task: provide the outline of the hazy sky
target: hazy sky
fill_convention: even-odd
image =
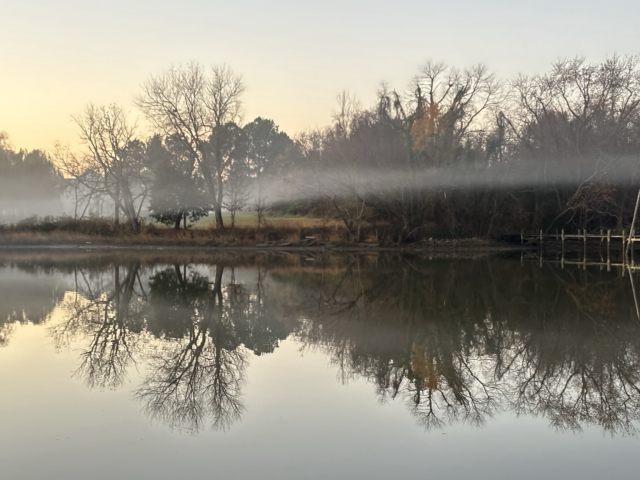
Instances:
[[[15,147],[50,148],[56,140],[74,144],[78,136],[70,115],[80,113],[86,103],[120,103],[138,115],[131,102],[145,78],[174,64],[196,61],[206,64],[227,63],[246,79],[245,117],[248,121],[258,115],[272,118],[290,133],[329,122],[336,95],[345,88],[356,94],[364,104],[370,104],[381,81],[385,80],[395,87],[403,88],[427,58],[463,67],[481,61],[503,77],[542,71],[560,57],[583,55],[596,61],[614,53],[640,54],[639,0],[582,0],[494,1],[460,0],[451,2],[420,0],[327,0],[311,2],[288,0],[238,0],[232,1],[200,0],[113,0],[101,2],[82,0],[3,0],[0,7],[0,131],[8,132]]]

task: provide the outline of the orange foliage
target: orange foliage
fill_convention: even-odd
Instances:
[[[435,102],[427,105],[424,109],[423,116],[415,121],[412,127],[411,134],[416,148],[423,149],[428,145],[433,137],[437,132],[439,120],[441,114],[439,105]]]

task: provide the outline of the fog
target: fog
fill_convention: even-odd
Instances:
[[[244,79],[227,65],[204,66],[196,63],[173,66],[148,78],[134,99],[137,110],[151,130],[141,134],[135,116],[118,105],[89,105],[75,116],[81,148],[59,147],[48,153],[16,151],[0,137],[1,221],[9,223],[35,215],[67,216],[79,221],[91,217],[113,218],[139,232],[145,220],[185,229],[209,213],[218,229],[226,226],[221,212],[256,211],[259,219],[268,213],[332,217],[342,222],[352,240],[361,240],[361,226],[382,223],[399,232],[396,238],[415,233],[427,235],[425,224],[451,236],[484,236],[530,228],[622,228],[631,221],[637,191],[640,153],[640,59],[615,55],[595,64],[579,57],[554,62],[546,73],[501,80],[481,63],[463,69],[427,61],[406,88],[396,90],[383,83],[374,104],[365,107],[347,92],[338,95],[329,126],[289,135],[271,118],[244,119]]]
[[[445,196],[450,192],[501,191],[555,188],[575,190],[587,184],[596,183],[614,186],[637,184],[640,164],[635,157],[627,155],[616,158],[586,158],[512,161],[503,163],[498,162],[482,165],[453,166],[437,168],[359,168],[337,167],[317,168],[301,167],[293,168],[281,175],[271,174],[249,180],[243,187],[244,202],[242,210],[255,210],[257,203],[262,201],[267,205],[305,201],[338,200],[349,201],[356,197],[367,199],[373,196],[380,198],[392,198],[411,192],[428,195],[438,193]],[[74,191],[57,186],[52,189],[39,186],[34,193],[34,181],[27,178],[10,181],[0,178],[0,223],[11,224],[35,217],[64,217],[79,218],[100,217],[113,218],[115,204],[107,194],[93,194],[89,200],[84,192],[84,199],[74,198]],[[149,203],[151,199],[148,195],[141,203],[141,215],[149,220]],[[161,179],[156,179],[158,189],[171,189],[171,182],[161,183]],[[203,213],[212,214],[211,204],[202,204]],[[167,211],[158,213],[171,214],[171,209]]]
[[[310,169],[290,174],[283,178],[273,178],[266,181],[262,188],[270,200],[282,202],[311,198],[357,195],[364,195],[368,193],[393,194],[403,190],[429,193],[434,191],[458,189],[464,191],[499,189],[503,190],[529,188],[577,187],[586,182],[605,182],[613,184],[626,184],[634,182],[640,172],[640,162],[634,157],[629,156],[605,161],[580,158],[567,161],[549,160],[545,162],[529,160],[506,164],[493,164],[482,167],[470,165],[453,167],[409,169],[384,169],[334,168],[321,171]]]

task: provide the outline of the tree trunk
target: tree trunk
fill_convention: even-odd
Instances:
[[[222,211],[222,204],[224,196],[223,191],[223,166],[222,153],[220,143],[219,133],[216,137],[216,173],[215,171],[217,187],[214,209],[215,209],[216,227],[220,229],[224,227],[221,209]]]
[[[120,222],[120,207],[119,203],[120,195],[120,187],[119,182],[116,186],[115,199],[115,210],[114,215],[115,219],[115,223],[117,226]]]
[[[221,210],[221,206],[220,204],[216,204],[214,208],[215,213],[216,227],[218,228],[222,228],[224,227],[222,215]]]
[[[216,228],[222,228],[224,227],[222,215],[221,210],[222,212],[223,192],[223,188],[222,167],[220,162],[219,168],[217,174],[217,195],[215,204],[215,208]]]
[[[129,219],[130,220],[130,224],[135,234],[140,232],[140,223],[137,217],[134,216]]]
[[[174,223],[174,229],[179,230],[182,218],[182,212],[178,213],[177,217]]]

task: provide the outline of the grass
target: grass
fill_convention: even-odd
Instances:
[[[230,222],[227,215],[227,227],[220,229],[213,227],[212,217],[207,218],[208,222],[194,228],[176,230],[163,225],[143,223],[140,233],[134,233],[127,223],[116,225],[112,219],[91,218],[78,221],[68,217],[54,218],[50,217],[26,219],[13,225],[0,225],[0,246],[27,246],[48,245],[65,246],[90,244],[94,245],[180,247],[293,247],[328,249],[336,247],[365,248],[380,246],[399,248],[397,229],[387,225],[367,225],[362,228],[361,242],[353,242],[343,224],[335,220],[324,223],[319,218],[299,217],[268,217],[266,226],[257,229],[254,213],[242,211],[234,228],[229,227]],[[425,240],[416,244],[419,248],[450,247],[465,246],[472,247],[487,246],[487,240],[473,239],[454,241]]]
[[[298,226],[304,228],[323,227],[323,221],[321,218],[311,217],[287,216],[267,216],[266,219],[267,226],[280,227],[286,228]],[[236,212],[235,225],[238,227],[257,227],[257,217],[255,212],[248,211]],[[212,213],[206,217],[204,217],[194,224],[193,227],[198,228],[207,228],[215,226],[215,218]],[[223,212],[223,221],[226,227],[231,225],[231,217],[229,212]],[[336,220],[328,219],[324,222],[327,226],[337,224]]]
[[[179,230],[156,224],[143,224],[140,233],[134,233],[127,223],[117,225],[110,219],[87,219],[79,221],[68,218],[32,218],[13,225],[0,226],[0,244],[17,246],[26,245],[77,245],[88,244],[121,245],[194,246],[264,246],[268,245],[293,246],[308,242],[306,237],[315,237],[314,244],[329,243],[337,245],[348,245],[348,236],[343,226],[338,224],[323,226],[319,219],[300,219],[296,221],[289,218],[270,219],[265,227],[258,228],[254,223],[248,224],[249,213],[243,216],[244,222],[240,222],[233,228],[216,229],[211,225]]]

